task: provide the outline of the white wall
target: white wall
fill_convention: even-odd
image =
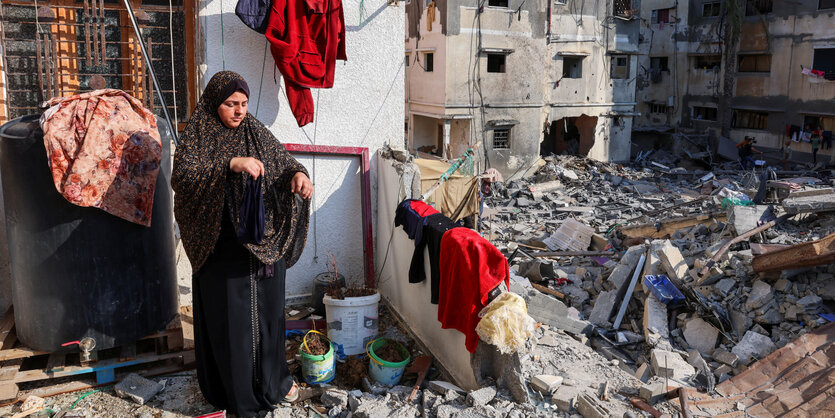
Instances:
[[[334,88],[312,91],[317,107],[316,122],[299,129],[289,108],[280,75],[278,86],[273,81],[274,63],[268,50],[259,107],[259,90],[266,38],[244,26],[234,14],[235,1],[223,2],[223,39],[226,69],[238,72],[247,80],[251,90],[250,109],[282,142],[324,145],[368,147],[371,157],[385,142],[402,149],[404,110],[404,8],[396,5],[388,6],[385,0],[365,0],[366,19],[360,21],[360,0],[344,0],[348,62],[337,61]],[[317,157],[314,176],[312,157],[298,159],[308,168],[316,187],[314,207],[306,248],[299,262],[288,271],[286,288],[288,297],[311,293],[313,276],[326,270],[326,252],[331,251],[336,256],[340,271],[347,279],[364,280],[359,165],[358,159],[346,157]],[[221,0],[201,1],[199,16],[205,51],[201,77],[203,88],[214,73],[223,70],[223,57],[221,53]],[[372,158],[372,201],[376,201],[376,167]],[[314,238],[314,215],[317,223],[317,233]],[[319,252],[314,255],[314,242]]]
[[[394,227],[394,214],[397,203],[408,196],[405,190],[409,190],[410,180],[404,180],[405,186],[401,184],[401,176],[388,160],[379,158],[379,192],[378,211],[381,221],[376,243],[380,273],[380,291],[383,296],[409,325],[410,329],[430,351],[436,362],[440,362],[462,388],[469,390],[473,390],[478,388],[470,361],[470,353],[466,350],[464,334],[454,329],[442,329],[437,317],[438,306],[430,303],[430,283],[429,279],[419,283],[409,283],[408,273],[415,246],[401,227]],[[424,250],[425,272],[430,272],[428,253]]]

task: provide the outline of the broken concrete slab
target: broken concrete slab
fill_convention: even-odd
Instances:
[[[735,334],[741,338],[753,325],[753,318],[750,317],[743,312],[736,310],[730,310],[729,316],[730,316],[732,327]]]
[[[600,293],[595,301],[591,314],[589,316],[589,322],[597,326],[606,327],[611,326],[609,321],[613,313],[618,301],[616,289]]]
[[[752,288],[748,296],[746,303],[746,307],[750,310],[759,308],[765,305],[773,299],[772,287],[763,281],[759,280],[753,283]]]
[[[755,228],[763,223],[771,221],[775,216],[769,205],[745,206],[737,206],[733,205],[728,207],[728,223],[733,225],[737,234],[741,234]]]
[[[564,378],[560,376],[548,375],[538,375],[533,377],[530,382],[532,388],[543,394],[549,395],[550,394],[557,390],[562,383]]]
[[[677,353],[659,349],[653,349],[651,353],[651,363],[653,372],[656,376],[682,380],[686,379],[696,374],[695,368],[688,363]]]
[[[772,342],[770,338],[764,335],[751,331],[747,331],[743,338],[731,351],[738,356],[740,364],[745,365],[750,364],[753,360],[762,358],[777,349],[776,345]]]
[[[675,284],[680,284],[688,280],[689,274],[688,276],[689,267],[682,255],[680,250],[668,241],[666,245],[659,249],[657,253],[661,261],[663,269],[665,270],[668,276]]]
[[[728,296],[735,285],[736,285],[737,281],[731,278],[726,278],[721,280],[714,285],[713,289],[719,296],[726,297]]]
[[[666,398],[667,388],[663,380],[657,379],[644,384],[639,390],[639,396],[646,401],[651,404],[653,404]]]
[[[825,194],[823,195],[802,196],[795,197],[791,196],[785,199],[781,203],[783,208],[787,213],[792,214],[811,212],[819,212],[835,210],[835,194]]]
[[[138,404],[143,405],[163,389],[162,385],[154,381],[144,378],[132,372],[120,382],[114,386],[114,390],[120,397],[127,398]]]
[[[692,318],[685,325],[683,335],[688,344],[703,354],[710,355],[713,353],[719,336],[719,330],[709,323],[699,318]]]
[[[567,218],[551,236],[544,241],[550,251],[562,250],[567,251],[585,251],[590,247],[592,235],[595,233],[594,229],[572,218]]]
[[[712,356],[715,360],[732,368],[736,366],[740,358],[735,354],[731,352],[725,350],[721,348],[717,348],[714,352]]]
[[[618,291],[620,296],[622,297],[622,293],[625,293],[625,288],[628,284],[639,261],[641,256],[646,252],[646,248],[643,246],[634,246],[629,248],[621,258],[620,262],[615,268],[609,276],[607,280],[612,286],[612,288]]]
[[[790,247],[766,253],[755,257],[752,264],[753,268],[755,272],[763,272],[779,270],[788,270],[834,263],[835,261],[835,232],[819,240],[794,245]]]
[[[325,407],[330,408],[337,407],[341,409],[344,409],[348,407],[348,392],[343,390],[335,389],[328,389],[320,396],[320,401]]]
[[[478,406],[485,405],[489,403],[496,397],[497,393],[497,388],[489,386],[468,393],[467,397],[467,401],[470,406]]]
[[[587,393],[582,393],[577,396],[576,405],[577,411],[585,418],[609,418],[612,412],[601,402],[598,399]]]
[[[561,329],[575,335],[586,334],[590,333],[593,327],[591,323],[570,316],[568,307],[562,302],[552,297],[535,290],[533,290],[522,296],[527,300],[528,314],[537,321],[550,326]]]
[[[653,346],[658,343],[658,339],[668,340],[669,336],[668,315],[667,306],[661,302],[650,292],[644,302],[643,328],[645,339]]]
[[[816,295],[807,295],[796,302],[797,307],[804,313],[809,314],[815,314],[819,312],[822,308],[822,298]]]
[[[553,395],[551,399],[552,404],[557,406],[558,410],[562,412],[570,412],[572,408],[574,408],[576,404],[576,397],[583,391],[579,388],[574,386],[560,386]]]

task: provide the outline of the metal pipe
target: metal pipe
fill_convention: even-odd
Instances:
[[[134,14],[129,0],[123,0],[130,20],[137,38],[144,59],[159,99],[164,115],[169,127],[175,146],[178,146],[178,138],[177,131],[171,120],[165,100],[162,94],[162,89],[155,74],[151,61],[146,50],[145,44],[143,40]]]

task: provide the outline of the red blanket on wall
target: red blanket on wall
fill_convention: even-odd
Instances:
[[[480,319],[477,315],[487,303],[488,293],[502,282],[509,286],[509,266],[507,260],[499,250],[476,232],[467,228],[454,228],[445,233],[441,241],[440,258],[440,276],[438,318],[444,329],[450,328],[458,330],[466,335],[466,346],[469,352],[474,353],[478,343],[478,337],[475,329]]]

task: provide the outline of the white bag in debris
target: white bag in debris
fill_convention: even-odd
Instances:
[[[512,292],[504,292],[497,297],[479,312],[480,321],[476,327],[476,331],[481,340],[497,347],[500,352],[504,354],[513,353],[519,350],[533,333],[536,322],[528,315],[524,298]]]

